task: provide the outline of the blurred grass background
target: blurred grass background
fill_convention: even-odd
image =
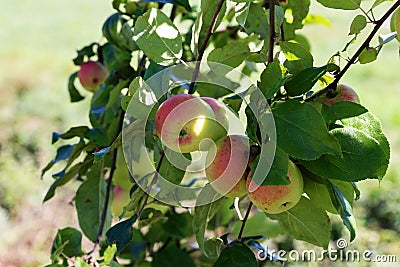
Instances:
[[[0,266],[39,266],[49,262],[50,245],[57,229],[76,224],[73,207],[69,205],[74,195],[73,187],[57,191],[57,196],[48,203],[42,204],[42,198],[52,179],[48,176],[40,180],[40,171],[54,155],[55,150],[50,144],[52,131],[62,132],[70,127],[87,123],[88,100],[70,105],[66,86],[69,74],[76,70],[71,60],[75,55],[75,50],[101,38],[101,25],[112,12],[111,1],[103,0],[36,1],[23,0],[19,1],[3,1],[0,10],[0,92],[0,240]],[[358,236],[351,247],[362,249],[368,248],[382,254],[394,254],[400,262],[400,192],[399,188],[400,162],[400,123],[399,100],[400,78],[399,43],[393,42],[384,47],[377,61],[364,66],[354,65],[341,81],[350,85],[360,94],[362,103],[381,119],[384,131],[390,140],[392,150],[391,163],[387,176],[380,184],[376,181],[366,181],[359,184],[362,191],[361,200],[356,203],[355,214],[358,226]],[[316,64],[321,66],[350,39],[347,35],[351,20],[358,12],[327,10],[312,1],[312,13],[322,15],[330,21],[331,27],[320,25],[307,25],[303,33],[309,38]],[[386,23],[381,32],[388,33],[390,28]],[[389,2],[382,5],[381,11],[390,6]],[[366,6],[370,6],[373,1],[364,1]],[[355,44],[350,51],[354,51],[359,46]],[[357,43],[363,40],[364,34]],[[367,266],[383,266],[371,264]]]

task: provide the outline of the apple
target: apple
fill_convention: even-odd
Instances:
[[[390,27],[392,32],[396,32],[397,34],[397,40],[400,41],[400,8],[398,8],[393,14],[391,18]]]
[[[339,84],[336,89],[332,94],[328,93],[319,97],[314,100],[315,101],[322,103],[328,106],[331,106],[336,103],[342,101],[349,101],[357,103],[361,103],[357,94],[350,86],[343,84]]]
[[[129,203],[130,199],[130,190],[126,190],[120,186],[116,185],[113,190],[113,194],[114,194],[111,206],[111,210],[113,217],[117,217],[121,215],[124,211],[124,207]],[[132,214],[134,212],[129,212],[124,216],[128,216]]]
[[[117,151],[116,168],[113,175],[113,183],[118,186],[124,190],[128,190],[128,191],[132,188],[133,184],[130,177],[130,173],[127,165],[125,160],[123,152],[121,148],[120,147]]]
[[[83,87],[89,91],[93,92],[97,89],[100,84],[102,84],[109,74],[107,69],[99,62],[95,61],[87,61],[80,66],[80,69],[78,73],[78,77]]]
[[[222,136],[226,135],[229,128],[229,122],[226,111],[223,104],[217,100],[213,98],[209,97],[201,97],[201,99],[207,103],[212,109],[213,110],[216,122],[220,124],[223,127],[218,127],[214,130],[219,131],[221,132],[214,134]]]
[[[214,146],[209,149],[206,159],[206,164],[207,166],[205,170],[206,176],[209,181],[215,190],[221,194],[230,197],[240,197],[246,194],[247,192],[245,180],[248,172],[247,167],[249,160],[249,153],[250,149],[249,145],[249,141],[246,136],[236,135],[231,135],[222,138],[216,141]]]
[[[255,206],[267,213],[272,214],[277,214],[288,210],[295,206],[300,200],[303,193],[303,178],[301,172],[293,162],[289,160],[288,173],[288,179],[290,180],[290,184],[286,185],[276,185],[260,186],[253,182],[249,176],[247,180],[247,185],[248,195],[251,200]]]
[[[199,97],[188,94],[179,94],[169,98],[161,104],[156,113],[155,122],[155,128],[163,144],[174,151],[184,153],[192,152],[198,150],[204,150],[208,147],[205,146],[200,149],[200,143],[205,144],[201,141],[208,139],[215,141],[228,133],[221,124],[215,120],[216,116],[210,105]]]

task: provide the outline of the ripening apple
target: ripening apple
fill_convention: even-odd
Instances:
[[[390,26],[392,32],[396,32],[397,34],[397,40],[400,41],[400,8],[398,8],[392,15],[391,19]]]
[[[328,106],[331,106],[336,103],[342,101],[349,101],[357,103],[360,103],[360,100],[357,94],[350,86],[343,84],[339,84],[336,89],[331,96],[326,94],[319,97],[314,100],[314,101],[322,103]]]
[[[93,92],[97,89],[99,85],[103,83],[109,74],[107,69],[99,62],[95,61],[87,61],[80,66],[80,69],[78,73],[78,77],[83,87],[89,91]]]
[[[214,130],[216,131],[220,131],[219,133],[215,133],[216,136],[222,136],[226,135],[229,128],[229,122],[226,111],[222,103],[215,99],[210,97],[199,97],[208,104],[212,109],[213,110],[216,122],[220,124],[223,127],[218,127]]]
[[[206,164],[207,166],[205,172],[207,178],[215,190],[221,194],[230,197],[241,197],[247,193],[245,179],[247,175],[247,171],[246,171],[249,160],[249,153],[250,149],[249,145],[249,141],[246,136],[236,135],[231,135],[222,138],[216,141],[214,146],[210,147],[206,159]]]
[[[129,203],[130,199],[130,190],[127,190],[117,185],[115,185],[113,191],[113,199],[111,205],[111,210],[113,217],[115,217],[119,216],[123,213],[124,209],[125,206]],[[126,216],[133,213],[131,212],[128,213],[124,215]]]
[[[117,151],[116,166],[113,176],[113,183],[119,187],[124,190],[128,190],[128,191],[132,188],[133,184],[130,177],[130,173],[127,165],[125,160],[123,152],[121,148],[120,147]]]
[[[303,193],[303,178],[301,172],[293,162],[289,160],[288,173],[288,179],[290,180],[290,184],[286,185],[277,185],[259,186],[253,182],[249,176],[247,180],[247,185],[248,195],[254,205],[265,212],[271,214],[277,214],[288,210],[295,206],[300,200]]]
[[[188,94],[179,94],[169,98],[161,104],[156,113],[155,126],[157,132],[163,144],[172,150],[183,153],[194,152],[192,151],[200,150],[200,143],[206,139],[216,140],[227,134],[227,131],[222,124],[216,121],[216,115],[210,105],[199,97]],[[207,149],[204,146],[202,150]]]

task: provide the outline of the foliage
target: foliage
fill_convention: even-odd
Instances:
[[[360,104],[341,102],[329,107],[324,105],[319,109],[313,102],[317,96],[332,93],[350,66],[357,63],[365,64],[376,60],[383,45],[395,39],[395,34],[388,37],[380,36],[376,47],[372,47],[370,40],[399,5],[399,0],[376,21],[374,13],[375,7],[385,2],[377,0],[367,12],[359,1],[316,1],[328,8],[360,11],[349,26],[350,41],[323,66],[314,66],[314,59],[305,39],[300,33],[309,15],[309,0],[270,1],[222,0],[205,0],[191,5],[186,0],[148,1],[114,0],[112,4],[115,11],[102,25],[103,42],[90,44],[79,50],[73,62],[78,66],[91,59],[103,63],[110,72],[109,78],[91,96],[89,116],[90,126],[73,127],[64,133],[53,133],[52,143],[59,145],[55,157],[43,170],[43,176],[56,165],[64,164],[62,170],[52,175],[54,180],[43,201],[49,201],[60,187],[73,180],[81,181],[74,200],[78,216],[80,229],[66,228],[58,230],[51,253],[52,266],[68,266],[70,259],[75,256],[75,263],[87,266],[93,259],[102,265],[117,266],[145,266],[151,261],[154,266],[174,266],[181,264],[188,266],[259,266],[254,253],[272,232],[288,234],[297,239],[326,248],[331,238],[331,216],[340,216],[345,227],[349,230],[352,242],[356,235],[356,228],[351,209],[359,194],[356,182],[367,179],[383,179],[389,163],[390,147],[377,118]],[[287,183],[285,166],[289,158],[299,166],[306,184],[304,197],[294,208],[277,215],[265,214],[256,209],[248,210],[239,231],[234,231],[236,219],[233,199],[223,198],[191,209],[184,206],[172,207],[153,197],[139,181],[150,177],[150,181],[156,181],[160,174],[170,183],[191,187],[196,181],[184,184],[185,172],[175,166],[172,159],[158,139],[154,126],[154,110],[166,99],[164,95],[150,108],[142,102],[148,86],[148,79],[167,67],[196,60],[200,62],[206,58],[208,62],[218,62],[258,79],[258,87],[270,106],[276,126],[276,155],[265,184],[283,185]],[[262,147],[270,137],[252,108],[265,112],[262,102],[249,89],[246,100],[242,95],[215,86],[196,84],[193,78],[189,87],[184,85],[167,90],[167,96],[185,91],[218,98],[229,106],[247,125],[246,132],[253,146]],[[150,151],[152,171],[127,172],[131,159],[143,166],[140,140],[128,140],[136,151],[123,167],[117,163],[117,154],[122,153],[124,120],[129,108],[151,112],[144,125],[146,151]],[[370,35],[344,67],[336,64],[338,58],[343,58],[357,36],[368,29],[368,23],[374,26]],[[118,200],[116,188],[122,178],[131,200],[123,204],[123,213],[112,216],[110,209]],[[68,88],[71,102],[81,101],[84,97],[77,86],[77,72],[69,77]],[[255,228],[264,229],[260,235],[243,237],[244,227],[247,221]],[[81,247],[82,234],[95,244],[93,250],[86,252]],[[253,171],[265,161],[261,154],[250,166]],[[225,77],[228,72],[222,68],[217,70]],[[159,79],[159,91],[166,85]],[[248,204],[248,198],[240,199],[242,204]],[[317,188],[317,194],[313,193],[309,188]],[[247,111],[240,115],[240,109]],[[191,155],[184,155],[189,161]]]

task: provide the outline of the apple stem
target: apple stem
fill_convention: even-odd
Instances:
[[[334,91],[336,88],[340,80],[348,70],[349,69],[351,65],[355,64],[359,56],[362,52],[364,49],[368,48],[370,43],[372,39],[378,31],[381,28],[383,24],[389,17],[400,5],[400,0],[398,0],[392,6],[379,20],[377,20],[373,29],[363,43],[344,67],[335,78],[334,81],[325,88],[319,91],[306,100],[306,102],[311,101],[320,96],[330,91]]]
[[[199,73],[200,67],[201,62],[208,44],[209,39],[210,39],[220,12],[225,1],[226,0],[219,0],[216,7],[212,20],[211,24],[207,31],[206,35],[200,48],[198,52],[198,55],[196,59],[196,63],[194,71],[192,77],[188,93],[193,94],[195,90],[195,82],[198,77]]]
[[[244,219],[243,218],[242,223],[238,236],[238,240],[241,240],[244,230],[245,226],[251,210],[253,204],[251,201],[247,209]]]

